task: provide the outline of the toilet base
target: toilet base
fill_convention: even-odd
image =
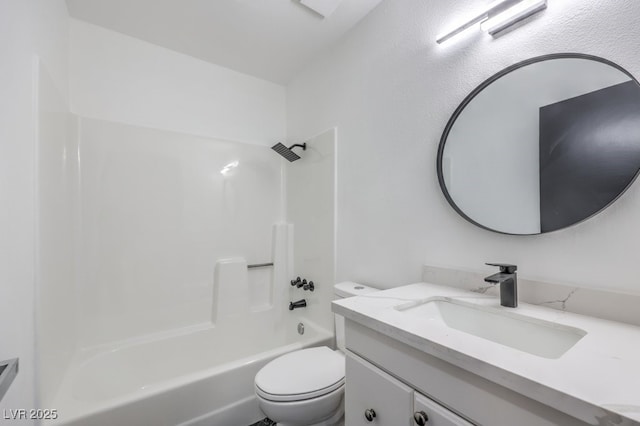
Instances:
[[[325,396],[311,400],[307,400],[290,403],[279,403],[268,401],[258,397],[258,403],[262,411],[272,420],[276,422],[278,426],[342,426],[344,423],[344,386]]]
[[[278,422],[276,426],[345,426],[344,419],[344,397],[340,404],[340,406],[337,412],[335,412],[333,416],[319,423],[315,423],[310,425],[306,425],[286,423]]]

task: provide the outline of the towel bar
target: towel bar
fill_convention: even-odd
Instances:
[[[250,269],[266,267],[270,267],[274,265],[273,263],[262,263],[260,264],[251,264],[247,265],[247,268]]]

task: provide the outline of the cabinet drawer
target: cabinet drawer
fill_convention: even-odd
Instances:
[[[426,426],[474,426],[472,424],[430,399],[416,392],[414,400],[414,413],[424,413],[427,420],[424,424]],[[417,421],[415,424],[419,424]]]
[[[346,360],[345,416],[345,424],[349,426],[366,426],[370,425],[383,426],[414,426],[412,415],[413,401],[413,390],[393,377],[351,353],[347,353]],[[365,415],[366,410],[371,410],[375,413],[375,417],[368,421]]]

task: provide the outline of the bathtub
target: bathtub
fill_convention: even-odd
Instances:
[[[206,325],[123,343],[85,349],[77,353],[67,371],[51,407],[42,407],[58,410],[59,418],[45,425],[92,426],[120,425],[139,426],[247,426],[263,417],[254,398],[253,381],[258,370],[271,360],[288,352],[311,346],[332,345],[334,334],[302,319],[305,331],[301,336],[297,330],[299,320],[283,322],[274,333],[273,323],[255,324],[226,332],[223,328]]]

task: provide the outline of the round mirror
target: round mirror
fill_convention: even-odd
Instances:
[[[483,83],[464,100],[448,122],[439,146],[437,170],[441,188],[452,207],[467,220],[485,229],[508,234],[539,234],[565,228],[595,215],[616,200],[633,182],[640,170],[640,85],[629,73],[617,65],[601,58],[579,54],[556,54],[531,59],[505,69]]]

